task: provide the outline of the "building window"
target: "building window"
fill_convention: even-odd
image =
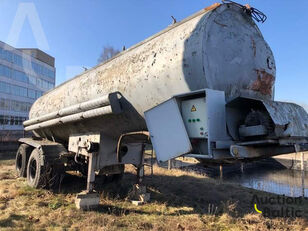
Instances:
[[[7,50],[3,49],[2,48],[1,54],[1,58],[9,62],[12,62],[13,60],[13,56],[11,52]]]
[[[54,84],[49,82],[48,83],[48,89],[50,89],[54,88]]]
[[[11,78],[11,69],[6,66],[0,65],[0,75],[8,78]]]
[[[27,112],[29,111],[32,104],[31,103],[23,102],[18,101],[14,100],[0,98],[0,110],[9,111],[23,112]],[[35,95],[35,90],[34,93]]]
[[[35,86],[36,84],[36,78],[32,76],[28,76],[29,78],[29,83]]]
[[[28,97],[34,99],[36,98],[36,94],[35,90],[29,89],[28,90]]]
[[[16,54],[8,50],[6,50],[2,48],[0,48],[0,58],[7,61],[15,64],[21,67],[23,67],[24,70],[30,70],[32,69],[36,74],[48,77],[54,79],[55,75],[55,73],[54,69],[51,69],[37,63],[21,56],[22,55]]]
[[[12,77],[13,79],[21,82],[28,83],[28,77],[24,72],[16,71],[18,70],[13,70],[12,73]]]
[[[37,98],[41,97],[43,92],[39,91],[36,91],[36,98]]]
[[[13,63],[21,67],[22,67],[22,57],[21,56],[17,54],[13,54]]]
[[[36,74],[44,76],[51,78],[54,78],[55,76],[55,71],[45,67],[46,66],[43,66],[37,63],[32,61],[31,63],[32,67],[32,68]]]
[[[0,110],[10,110],[10,100],[5,99],[1,98],[0,101]]]
[[[0,125],[17,125],[19,126],[23,124],[23,120],[24,121],[28,119],[26,117],[12,116],[8,116],[0,115]]]
[[[3,82],[0,81],[0,92],[4,93],[18,96],[32,98],[30,99],[35,99],[41,96],[42,96],[43,92],[41,91],[36,91],[32,89],[29,89],[22,87],[14,85],[13,85]]]
[[[11,87],[11,94],[14,95],[19,96],[26,97],[28,96],[27,92],[27,88],[22,87],[13,85]]]
[[[7,125],[8,123],[8,116],[0,115],[0,125]]]
[[[10,94],[10,85],[4,82],[0,82],[0,92],[1,92],[5,93]]]

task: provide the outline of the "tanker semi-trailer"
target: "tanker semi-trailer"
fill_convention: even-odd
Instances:
[[[276,70],[273,54],[253,19],[262,20],[266,18],[261,12],[249,6],[232,3],[215,4],[179,22],[172,25],[155,35],[124,51],[111,59],[85,72],[47,92],[34,103],[30,111],[29,120],[24,122],[25,131],[33,131],[33,138],[23,138],[16,156],[16,168],[20,176],[26,177],[30,186],[37,187],[53,187],[58,184],[59,175],[68,170],[78,170],[88,175],[87,191],[92,191],[96,172],[112,175],[116,178],[122,174],[125,164],[137,165],[140,175],[143,168],[143,154],[145,143],[152,143],[158,162],[184,155],[194,157],[205,163],[219,163],[249,160],[281,154],[308,150],[308,116],[305,110],[298,105],[273,101]]]

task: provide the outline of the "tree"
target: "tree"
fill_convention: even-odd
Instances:
[[[111,46],[104,46],[103,50],[98,60],[98,63],[104,62],[110,59],[119,53],[120,53],[120,51]]]

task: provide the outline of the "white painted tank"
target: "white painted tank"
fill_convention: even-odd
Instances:
[[[57,111],[66,107],[97,98],[112,92],[120,92],[123,97],[121,102],[125,112],[119,115],[109,115],[73,123],[34,130],[38,136],[52,137],[66,141],[71,134],[89,132],[103,132],[115,137],[124,132],[147,129],[143,117],[145,111],[175,95],[203,88],[222,90],[226,92],[227,97],[231,97],[239,93],[252,95],[268,99],[272,99],[275,79],[275,64],[272,52],[252,18],[240,8],[232,4],[216,4],[201,11],[183,21],[170,26],[161,32],[121,53],[112,59],[93,68],[60,85],[45,94],[36,101],[30,110],[30,119],[34,119],[43,115]]]

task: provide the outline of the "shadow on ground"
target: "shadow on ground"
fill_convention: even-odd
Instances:
[[[146,176],[144,182],[151,194],[151,203],[158,204],[164,204],[168,207],[180,208],[175,213],[170,215],[193,214],[218,214],[227,213],[234,217],[242,217],[247,214],[256,213],[254,209],[253,198],[255,196],[262,198],[276,197],[277,195],[251,189],[248,189],[238,185],[222,182],[218,179],[212,179],[185,174],[178,174],[179,170],[175,175],[172,171],[168,171],[163,169],[151,176]],[[100,184],[101,179],[97,176],[96,190],[112,199],[128,200],[127,196],[133,185],[136,181],[136,176],[131,172],[126,172],[122,180],[117,183],[110,183]],[[74,175],[66,175],[61,185],[60,192],[65,194],[70,193],[78,193],[86,188],[86,178]],[[115,214],[120,215],[132,213],[148,214],[143,210],[130,208],[126,209],[109,204],[104,203],[98,208],[98,212]],[[296,210],[303,210],[303,217],[308,220],[308,216],[307,212],[308,204],[308,200],[302,200],[302,203],[294,205]],[[267,205],[267,207],[273,210],[280,210],[282,206],[278,204]],[[164,212],[155,211],[156,215],[162,215]],[[189,210],[181,210],[181,208],[188,206]],[[284,215],[279,215],[276,217],[284,217]],[[153,214],[152,210],[149,214]]]
[[[1,220],[0,221],[0,227],[6,228],[13,227],[14,224],[13,221],[16,221],[25,219],[26,216],[22,215],[11,214],[8,218]]]

